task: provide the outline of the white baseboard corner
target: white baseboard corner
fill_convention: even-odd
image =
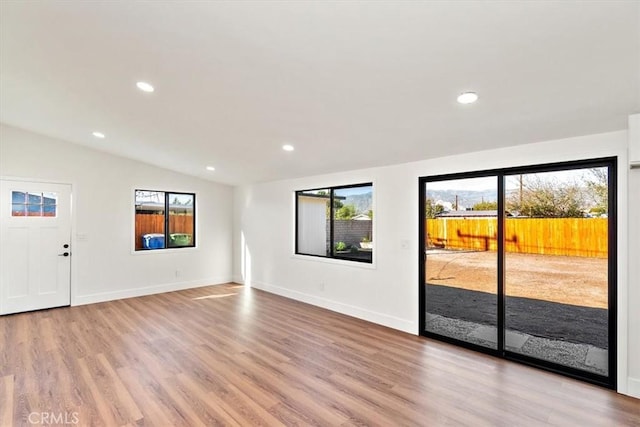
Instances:
[[[640,399],[640,379],[636,378],[633,378],[629,377],[628,380],[627,395]]]

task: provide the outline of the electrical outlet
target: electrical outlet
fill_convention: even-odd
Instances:
[[[176,269],[175,271],[175,275],[176,277],[180,277],[182,274],[182,270],[180,269]]]
[[[321,281],[322,282],[319,282],[318,288],[320,291],[324,291],[325,289],[325,283]]]

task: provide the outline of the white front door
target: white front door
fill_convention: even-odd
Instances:
[[[70,305],[71,227],[71,186],[66,184],[57,184],[4,180],[0,180],[0,315]]]

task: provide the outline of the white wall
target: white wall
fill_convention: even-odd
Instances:
[[[631,287],[628,279],[629,251],[628,204],[627,130],[447,157],[392,166],[246,186],[236,188],[234,200],[234,280],[255,287],[412,333],[418,334],[418,238],[418,178],[422,176],[613,156],[618,156],[618,254],[619,325],[618,390],[624,393],[632,392],[640,398],[640,313],[640,294],[637,270]],[[298,190],[359,183],[374,181],[374,232],[376,244],[373,266],[293,255],[294,223],[294,192]],[[638,209],[639,178],[636,173],[633,189],[634,209]],[[631,242],[637,255],[640,238]]]
[[[232,187],[210,182],[86,148],[78,145],[42,136],[0,124],[0,177],[23,178],[27,180],[67,183],[72,185],[72,305],[148,294],[230,281],[232,277]],[[196,192],[197,248],[133,253],[133,236],[134,214],[133,193],[135,188],[157,190]]]
[[[640,169],[634,169],[629,171],[629,206],[628,215],[629,221],[628,236],[629,242],[628,261],[628,285],[626,297],[628,302],[628,310],[629,314],[628,329],[629,338],[628,343],[629,376],[628,393],[635,396],[640,397]],[[633,148],[635,157],[630,160],[640,161],[640,114],[630,115],[629,138],[629,149]]]

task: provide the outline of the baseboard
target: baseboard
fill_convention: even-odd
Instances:
[[[233,282],[236,283],[240,284],[244,284],[244,278],[242,276],[238,275],[234,275],[233,278]]]
[[[166,284],[107,292],[78,296],[73,299],[71,305],[75,306],[109,301],[149,295],[168,292],[220,284],[232,282],[230,278],[214,278],[210,279],[204,279],[192,281],[170,283]]]
[[[640,399],[640,379],[634,378],[629,377],[627,383],[628,381],[627,393],[624,394],[626,394],[633,397],[638,398]]]
[[[254,288],[299,301],[364,320],[415,335],[418,328],[413,322],[385,314],[372,311],[327,299],[277,286],[254,281],[252,280],[250,286]]]

